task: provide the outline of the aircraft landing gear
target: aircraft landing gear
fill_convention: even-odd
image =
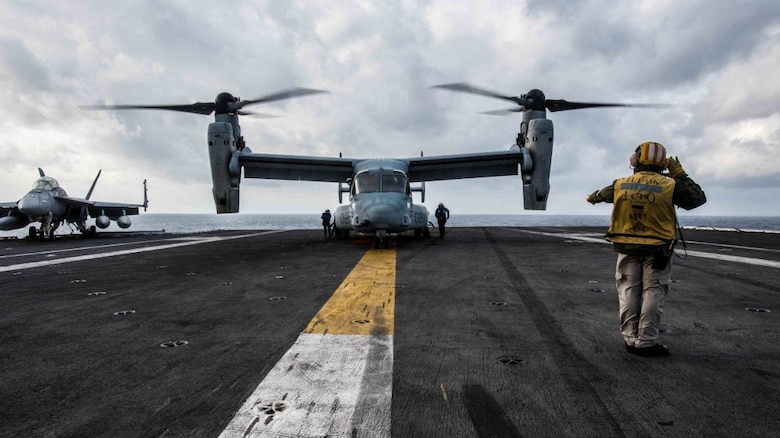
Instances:
[[[374,235],[374,245],[375,249],[379,249],[382,247],[385,249],[389,249],[389,234],[383,230],[378,230]]]

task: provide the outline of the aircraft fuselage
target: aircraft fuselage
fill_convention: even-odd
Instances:
[[[378,243],[386,243],[387,234],[414,230],[416,235],[422,234],[427,228],[429,212],[424,205],[414,203],[407,173],[408,164],[402,160],[380,159],[357,162],[355,176],[349,182],[350,203],[337,208],[335,212],[335,226],[341,232],[354,231],[374,235]]]
[[[55,196],[68,196],[60,187],[52,190],[31,190],[18,202],[19,212],[29,217],[33,221],[38,221],[48,217],[61,218],[67,213],[67,205],[55,199]]]

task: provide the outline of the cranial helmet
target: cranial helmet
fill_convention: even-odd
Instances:
[[[644,142],[637,147],[634,154],[631,157],[631,163],[632,167],[636,167],[638,165],[644,165],[657,166],[663,168],[667,167],[666,149],[662,144],[654,142]]]

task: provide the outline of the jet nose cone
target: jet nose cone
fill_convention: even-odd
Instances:
[[[19,211],[24,214],[32,217],[45,215],[49,213],[50,205],[48,198],[40,193],[28,193],[19,201],[18,206]]]

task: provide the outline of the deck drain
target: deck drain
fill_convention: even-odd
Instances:
[[[86,295],[91,296],[95,296],[104,295],[107,293],[103,291],[99,291],[97,292],[91,292]]]
[[[746,307],[745,310],[762,313],[770,313],[771,311],[771,310],[764,308],[750,307]]]
[[[137,311],[133,310],[122,310],[124,311],[119,311],[112,313],[117,316],[134,314]]]
[[[364,325],[362,324],[367,324],[371,322],[370,320],[362,319],[358,320],[354,320],[353,322],[359,324]]]
[[[188,344],[188,341],[184,340],[173,340],[171,341],[167,341],[160,344],[160,347],[166,348],[183,346]]]
[[[281,275],[276,275],[275,278],[278,279],[282,279],[285,277]]]
[[[194,272],[189,272],[185,274],[188,276],[193,276],[197,274]]]
[[[604,289],[595,288],[591,288],[587,290],[593,293],[604,293],[607,291]]]
[[[509,304],[505,301],[494,301],[490,302],[490,304],[496,306],[505,306]]]
[[[169,267],[166,265],[157,265],[156,268],[159,269],[166,269]]]
[[[598,283],[598,280],[590,280],[587,282],[593,284]]]
[[[514,365],[525,364],[526,360],[522,358],[515,356],[501,356],[496,359],[496,363],[500,363],[508,365]]]
[[[283,296],[276,296],[274,297],[270,297],[269,300],[271,301],[275,301],[284,300],[287,298]]]
[[[84,279],[78,279],[70,281],[70,283],[74,284],[77,283],[84,283],[88,282]]]
[[[222,286],[227,286],[232,285],[232,282],[223,282],[219,284]]]

